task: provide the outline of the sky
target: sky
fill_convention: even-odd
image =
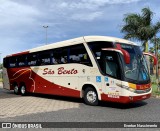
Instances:
[[[90,35],[94,35],[111,36],[116,37],[123,38],[124,34],[122,34],[120,30],[123,25],[123,19],[125,14],[132,13],[141,13],[141,9],[145,7],[149,7],[154,13],[153,22],[160,21],[160,11],[159,4],[160,0],[0,0],[0,55],[1,63],[3,57],[7,55],[37,47],[45,44],[46,40],[46,29],[42,26],[48,26],[47,30],[48,32],[47,38],[49,38],[47,44],[61,41],[83,36]]]

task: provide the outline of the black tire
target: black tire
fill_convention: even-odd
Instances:
[[[89,87],[85,89],[84,94],[84,102],[88,105],[94,106],[98,105],[98,96],[96,90],[90,87]]]
[[[20,90],[21,95],[23,96],[27,95],[26,86],[25,85],[21,85]]]
[[[14,85],[14,94],[18,95],[19,94],[19,90],[18,85]]]

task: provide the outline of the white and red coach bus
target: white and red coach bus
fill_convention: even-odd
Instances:
[[[99,101],[109,101],[123,103],[128,103],[146,99],[150,97],[152,91],[150,78],[147,65],[141,50],[139,46],[132,42],[122,39],[110,37],[102,36],[87,36],[60,42],[42,46],[26,51],[6,56],[3,60],[4,65],[3,74],[3,84],[5,89],[14,90],[14,93],[17,94],[26,95],[26,93],[36,93],[49,94],[74,97],[83,98],[85,102],[90,105],[97,105]],[[153,55],[155,62],[156,65],[156,59]],[[144,54],[150,55],[148,52]]]

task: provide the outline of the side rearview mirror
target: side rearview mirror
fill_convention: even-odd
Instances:
[[[154,65],[157,65],[157,60],[156,56],[152,54],[147,52],[143,52],[143,55],[147,55],[152,57],[154,61]]]
[[[129,53],[125,50],[120,47],[122,46],[115,48],[102,48],[102,50],[107,51],[112,51],[120,53],[123,55],[125,63],[128,64],[130,63],[130,57]]]

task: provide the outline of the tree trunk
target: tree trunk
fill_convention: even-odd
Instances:
[[[144,44],[144,52],[149,52],[148,45],[148,41],[145,41]],[[149,56],[146,56],[146,59],[148,67],[149,75],[150,73],[150,61]]]
[[[148,45],[148,40],[144,42],[144,50],[145,52],[149,52]]]
[[[159,91],[159,73],[158,68],[159,62],[157,61],[156,70],[156,79],[157,87],[157,91]],[[156,40],[156,36],[154,37],[155,39],[155,54],[157,58],[157,60],[158,60],[158,44]]]

